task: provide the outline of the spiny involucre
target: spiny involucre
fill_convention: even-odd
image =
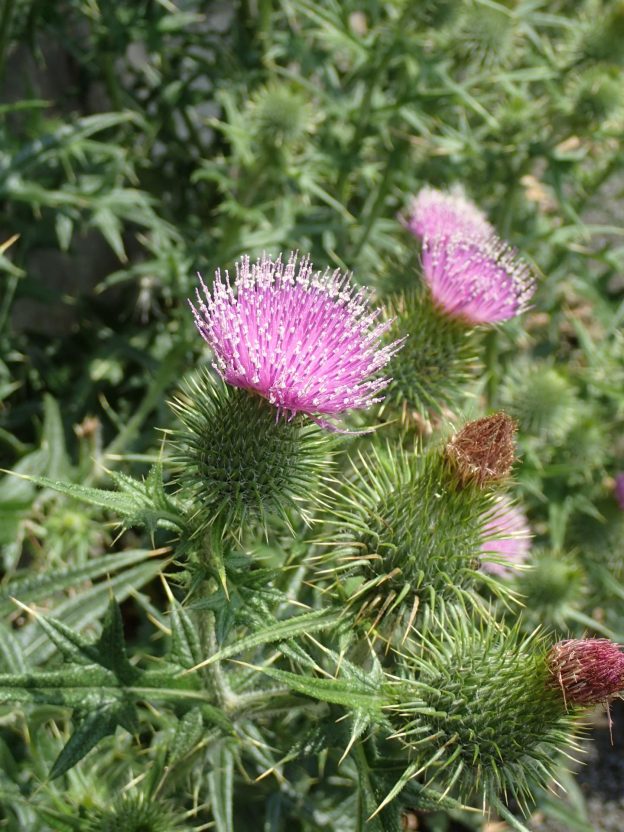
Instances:
[[[481,546],[483,554],[481,561],[481,567],[485,572],[501,577],[505,577],[516,567],[526,561],[530,548],[530,531],[526,517],[523,511],[511,501],[507,495],[502,495],[487,518],[483,531],[485,539]]]
[[[570,639],[559,642],[552,647],[548,656],[548,665],[553,678],[553,683],[559,686],[567,704],[584,706],[607,702],[610,698],[624,689],[624,656],[620,646],[606,638],[591,638],[589,639]]]
[[[196,289],[196,305],[191,304],[198,330],[213,350],[216,369],[226,383],[257,393],[290,417],[298,413],[308,414],[325,427],[331,427],[322,417],[338,415],[352,409],[364,409],[381,400],[378,394],[389,382],[388,378],[377,375],[401,346],[401,339],[384,345],[382,339],[391,321],[378,322],[380,310],[370,310],[368,290],[353,286],[348,275],[337,271],[315,272],[308,256],[297,262],[297,254],[291,253],[287,262],[264,255],[254,263],[245,255],[236,265],[236,276],[232,284],[227,271],[224,278],[218,269],[211,290],[201,281],[202,294]]]

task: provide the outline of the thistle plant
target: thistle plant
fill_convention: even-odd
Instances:
[[[569,758],[595,718],[624,691],[624,576],[622,258],[622,0],[554,0],[549,4],[501,0],[245,3],[72,3],[5,3],[0,18],[0,73],[8,88],[0,112],[0,213],[5,234],[0,245],[0,509],[0,826],[8,832],[144,832],[263,829],[278,832],[382,832],[537,828],[532,810],[581,832],[604,827],[593,800],[581,807],[583,789],[555,790],[570,783]]]

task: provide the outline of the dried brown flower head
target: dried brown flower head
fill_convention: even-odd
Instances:
[[[514,439],[517,428],[516,422],[504,412],[500,411],[490,416],[470,422],[450,440],[445,449],[445,454],[463,485],[472,482],[481,487],[508,477],[515,459],[515,444]]]

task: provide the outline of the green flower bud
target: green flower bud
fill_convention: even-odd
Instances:
[[[318,492],[319,479],[328,465],[332,436],[301,414],[290,420],[279,415],[275,408],[260,396],[215,381],[206,372],[188,383],[172,405],[183,425],[177,434],[177,463],[179,487],[190,498],[195,526],[201,532],[217,521],[237,535],[248,524],[258,521],[264,524],[268,515],[279,515],[287,520],[287,511]]]
[[[181,832],[188,828],[174,814],[168,806],[160,802],[149,801],[143,795],[133,796],[124,795],[114,801],[110,807],[93,810],[89,811],[89,817],[86,821],[85,832]]]
[[[403,779],[421,774],[434,788],[455,791],[463,802],[476,799],[486,807],[501,796],[514,797],[526,812],[533,788],[548,785],[558,754],[571,745],[575,714],[568,710],[561,692],[553,683],[546,646],[534,635],[522,637],[517,627],[508,633],[497,623],[489,619],[471,622],[463,611],[455,610],[445,615],[434,635],[431,631],[424,637],[417,656],[406,657],[402,673],[411,677],[396,679],[393,720],[397,728],[396,735],[414,760]]]
[[[474,375],[477,367],[476,352],[476,334],[461,321],[443,313],[433,304],[430,293],[418,290],[397,297],[387,304],[387,315],[395,320],[387,337],[389,343],[408,332],[408,337],[401,351],[394,356],[392,362],[392,381],[387,391],[383,406],[384,411],[393,407],[402,409],[404,419],[410,411],[415,411],[426,420],[430,414],[439,414],[457,405],[463,388]]]
[[[273,83],[261,88],[255,95],[252,101],[252,124],[256,126],[258,138],[265,144],[274,146],[291,145],[299,141],[310,128],[310,111],[306,100],[301,92],[284,83]]]
[[[532,624],[566,629],[570,613],[582,606],[585,589],[585,578],[582,568],[572,555],[538,550],[532,557],[532,568],[518,575],[516,581],[517,589],[526,608],[526,616]]]
[[[328,558],[331,572],[346,603],[356,611],[358,619],[388,638],[396,634],[406,636],[418,613],[434,607],[436,597],[455,598],[472,592],[472,587],[480,581],[497,593],[507,594],[509,589],[479,568],[484,543],[491,537],[490,522],[497,509],[495,484],[458,476],[454,463],[447,460],[447,449],[434,447],[419,456],[400,449],[374,450],[368,457],[362,456],[356,462],[357,470],[352,480],[348,482],[335,509],[331,524],[337,528],[337,539]]]
[[[550,446],[561,443],[575,423],[577,415],[577,398],[573,386],[560,372],[551,367],[534,363],[530,365],[521,365],[510,372],[509,377],[501,392],[500,400],[503,407],[517,420],[521,434],[544,445]]]

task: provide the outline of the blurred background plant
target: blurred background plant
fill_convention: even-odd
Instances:
[[[465,418],[503,407],[519,422],[516,489],[534,535],[532,570],[502,579],[525,598],[527,629],[539,623],[556,638],[596,633],[624,640],[623,508],[615,501],[615,477],[624,467],[624,296],[623,3],[619,0],[421,0],[256,0],[139,0],[128,4],[93,0],[1,0],[0,5],[0,284],[0,451],[4,470],[91,487],[105,487],[109,471],[143,478],[162,455],[162,435],[175,421],[166,403],[182,375],[206,357],[185,305],[200,270],[206,276],[242,255],[299,248],[319,265],[351,270],[391,309],[403,309],[396,293],[417,293],[418,246],[399,220],[423,184],[444,188],[460,183],[499,231],[536,265],[541,278],[530,312],[463,345],[467,365],[452,374],[452,391],[403,378],[409,347],[401,358],[402,399],[394,413],[389,399],[379,420],[397,419],[424,442],[442,415]],[[276,718],[261,729],[250,719],[234,735],[188,706],[173,717],[153,707],[125,734],[104,738],[97,751],[55,781],[46,776],[71,733],[63,704],[29,704],[27,714],[3,704],[0,732],[0,817],[8,829],[130,829],[132,812],[145,829],[233,829],[232,783],[241,809],[236,829],[260,815],[265,830],[353,829],[366,761],[348,758],[341,767],[326,751],[327,737],[300,734],[310,712],[334,705],[294,704],[276,687]],[[0,481],[0,528],[3,624],[0,652],[2,672],[22,673],[27,665],[54,669],[63,650],[12,597],[91,637],[98,636],[112,590],[120,605],[134,663],[166,654],[172,621],[162,613],[170,591],[157,576],[165,569],[181,582],[181,569],[167,548],[172,534],[155,507],[158,476],[145,480],[141,498],[122,514],[133,521],[116,527],[121,502],[78,503],[73,496],[6,475]],[[214,611],[222,635],[291,598],[316,578],[318,537],[293,518],[298,542],[282,544],[287,531],[277,521],[268,540],[252,539],[231,570],[236,613],[221,598]],[[567,804],[543,798],[534,829],[594,829],[573,782]],[[404,814],[405,829],[484,829],[482,819],[449,806]],[[271,572],[282,595],[258,594],[243,579],[251,556]],[[290,737],[309,754],[280,764],[279,777],[248,783],[277,765]],[[408,398],[424,390],[434,415]],[[249,680],[240,670],[237,696],[245,697]],[[334,727],[345,748],[350,730]],[[289,569],[276,574],[286,548]]]

